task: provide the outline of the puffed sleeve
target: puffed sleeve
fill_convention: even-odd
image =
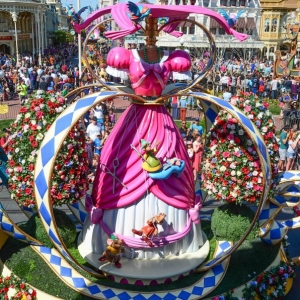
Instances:
[[[107,65],[106,72],[112,76],[121,78],[121,79],[125,80],[128,78],[129,68],[130,56],[130,52],[126,49],[121,47],[117,47],[110,50],[107,57]]]
[[[169,58],[170,68],[172,72],[172,76],[174,80],[190,80],[192,77],[191,70],[190,72],[191,66],[191,60],[188,52],[181,50],[176,50],[170,54]]]

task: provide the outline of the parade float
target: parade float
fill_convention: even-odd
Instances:
[[[285,24],[286,35],[286,39],[289,44],[288,46],[289,50],[285,52],[283,56],[281,50],[276,50],[274,54],[275,58],[273,70],[274,70],[274,77],[281,77],[292,76],[299,81],[300,73],[299,75],[300,70],[298,65],[296,65],[296,59],[298,48],[298,36],[300,28],[299,23]]]
[[[266,105],[252,95],[245,95],[231,103],[197,90],[198,84],[214,65],[216,47],[212,36],[202,24],[187,18],[192,13],[205,15],[217,21],[227,33],[242,41],[248,36],[237,32],[216,12],[197,6],[179,6],[139,5],[129,2],[100,9],[89,16],[85,22],[72,24],[78,33],[104,14],[110,14],[121,30],[104,32],[107,38],[118,39],[142,29],[146,38],[146,47],[140,50],[115,47],[108,52],[106,73],[131,83],[127,86],[114,82],[105,82],[96,74],[92,74],[105,89],[74,101],[66,107],[56,107],[59,97],[43,95],[27,101],[13,127],[16,140],[8,156],[8,184],[13,196],[30,220],[25,224],[17,225],[9,217],[4,208],[0,207],[1,227],[0,233],[1,257],[9,265],[12,260],[11,252],[21,252],[29,247],[33,251],[21,256],[23,265],[37,273],[50,268],[65,286],[52,295],[66,299],[220,299],[225,298],[265,299],[270,295],[278,299],[288,292],[295,274],[293,264],[287,254],[287,245],[283,241],[288,230],[299,226],[300,216],[289,220],[277,220],[281,208],[299,204],[299,172],[276,173],[277,148],[274,124]],[[125,96],[131,98],[131,104],[115,125],[102,151],[91,193],[87,192],[85,199],[78,200],[87,189],[83,173],[85,165],[81,158],[80,120],[88,110],[106,100]],[[185,145],[175,123],[164,106],[164,101],[172,95],[187,95],[187,91],[193,91],[193,97],[200,100],[205,114],[207,140],[201,183],[195,182]],[[187,51],[177,50],[170,53],[155,46],[161,30],[178,38],[183,34],[175,29],[183,22],[190,22],[199,27],[210,41],[211,54],[207,65],[195,80],[190,79],[191,59]],[[210,199],[229,203],[218,208],[211,216],[200,211]],[[69,217],[53,206],[67,205],[77,225],[66,227]],[[60,115],[50,121],[46,111],[48,107]],[[95,25],[87,37],[84,48],[91,33],[108,20]],[[238,250],[250,242],[247,255]],[[257,204],[253,211],[243,204],[248,202]],[[30,282],[35,288],[43,280],[42,276],[35,282]],[[75,230],[78,235],[76,241],[70,241]],[[18,240],[31,247],[15,245]],[[92,68],[85,56],[85,63],[92,73]],[[81,91],[84,87],[69,95],[69,99]],[[45,278],[53,284],[51,273]],[[23,179],[22,172],[27,172],[28,179]],[[34,187],[34,198],[28,191]],[[30,281],[30,276],[25,272],[24,278]],[[158,22],[159,18],[165,18],[167,22]],[[256,269],[251,269],[250,259]],[[69,296],[62,293],[71,290]],[[38,290],[35,296],[39,299]],[[26,140],[30,147],[26,148]]]

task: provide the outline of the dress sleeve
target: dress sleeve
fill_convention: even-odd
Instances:
[[[176,50],[170,54],[169,58],[170,68],[172,71],[172,76],[174,80],[190,80],[192,77],[191,70],[190,72],[191,66],[191,60],[188,52],[181,50]]]
[[[125,80],[128,78],[129,68],[130,57],[130,53],[127,49],[119,47],[118,47],[111,49],[108,54],[107,61],[107,65],[106,72],[112,76],[121,78],[121,79]]]

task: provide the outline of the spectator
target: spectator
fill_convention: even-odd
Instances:
[[[176,120],[179,118],[178,107],[178,96],[173,96],[172,99],[172,118]]]
[[[292,102],[294,101],[290,96],[288,93],[283,93],[282,100],[284,104],[283,108],[284,124],[285,125],[287,124],[288,120],[289,117],[292,109]]]
[[[181,121],[185,121],[186,119],[187,103],[187,96],[181,96],[178,104],[179,109],[180,113],[180,119]]]
[[[88,126],[86,132],[87,136],[91,138],[92,142],[93,141],[97,138],[98,134],[102,133],[100,131],[99,125],[98,127],[97,122],[97,117],[93,116],[91,120],[91,122]]]
[[[282,130],[280,134],[279,145],[279,157],[278,170],[280,171],[284,171],[284,170],[286,159],[288,144],[288,134],[290,133],[290,129],[289,126],[285,125]]]
[[[232,95],[229,91],[228,93],[228,88],[225,88],[223,94],[223,99],[228,102],[230,102],[230,100],[232,96]]]
[[[272,81],[271,82],[271,99],[275,99],[277,98],[278,84],[278,80],[274,77]]]
[[[21,83],[17,86],[17,91],[19,94],[19,98],[21,106],[22,105],[24,104],[25,99],[27,99],[27,92],[28,86],[26,85],[24,80],[23,79],[19,82]]]
[[[203,135],[203,128],[200,124],[199,126],[199,118],[195,118],[193,124],[191,124],[187,132],[187,135],[190,136],[191,132],[194,132],[192,131],[197,130],[197,134],[201,136]]]
[[[183,135],[187,136],[188,134],[188,129],[186,123],[186,121],[182,121],[181,126],[179,129],[180,134]]]
[[[41,80],[39,84],[39,89],[44,90],[42,91],[47,91],[48,84],[47,83],[46,81],[45,83],[45,78],[43,77],[41,77]]]

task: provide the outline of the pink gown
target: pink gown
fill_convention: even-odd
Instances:
[[[86,247],[90,247],[91,252],[101,254],[104,250],[107,239],[112,232],[125,240],[125,244],[136,251],[138,259],[149,259],[158,258],[162,255],[176,255],[199,250],[203,243],[201,226],[194,223],[189,213],[195,204],[195,195],[192,169],[186,149],[180,134],[172,118],[163,105],[145,105],[131,104],[118,121],[105,144],[101,154],[101,162],[105,166],[99,166],[95,178],[92,194],[93,210],[98,214],[99,218],[93,219],[91,215],[84,225],[82,237]],[[183,73],[188,72],[191,66],[190,59],[187,52],[178,50],[169,55],[166,51],[159,64],[149,64],[143,61],[136,50],[127,50],[123,48],[115,48],[110,51],[107,60],[107,73],[124,78],[126,74],[130,79],[132,87],[137,95],[146,96],[160,96],[171,75],[176,76],[176,72]],[[179,178],[173,175],[168,180],[152,180],[141,167],[142,161],[133,148],[141,152],[141,138],[153,144],[160,141],[156,155],[162,162],[166,159],[174,157],[180,158],[186,162],[185,169]],[[167,217],[160,228],[158,236],[154,242],[155,248],[150,248],[137,236],[132,233],[133,228],[140,229],[147,224],[147,220],[160,212],[166,213]],[[119,180],[114,179],[110,172],[114,174]]]

